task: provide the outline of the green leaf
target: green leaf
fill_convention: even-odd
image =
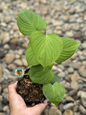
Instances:
[[[26,58],[28,65],[28,66],[33,65],[38,65],[39,63],[36,58],[31,48],[30,42],[29,41],[28,46],[26,52]]]
[[[65,89],[63,85],[57,82],[56,82],[52,85],[51,83],[45,84],[43,86],[43,92],[46,98],[57,106],[57,105],[63,98],[65,93]]]
[[[31,40],[31,47],[35,55],[37,60],[43,67],[47,67],[49,65],[53,64],[53,62],[55,62],[58,57],[59,57],[61,52],[62,52],[63,44],[63,43],[59,36],[58,36],[54,33],[48,34],[50,35],[45,35],[44,33],[37,31],[32,33],[30,38]]]
[[[21,33],[27,36],[30,36],[32,32],[36,31],[37,29],[37,31],[45,29],[47,25],[45,21],[46,20],[44,20],[33,12],[29,10],[24,9],[20,11],[17,18],[17,22],[19,29]]]
[[[80,44],[79,44],[74,40],[70,38],[61,37],[61,38],[63,42],[63,49],[59,57],[56,61],[58,63],[60,63],[66,60],[72,56],[76,51],[78,47]]]
[[[52,71],[48,68],[45,68],[44,70],[43,66],[39,65],[35,65],[37,66],[32,66],[28,73],[30,77],[31,80],[36,83],[43,84],[49,83],[53,78],[54,75]]]
[[[54,74],[53,81],[52,79],[51,84],[54,84],[56,82],[61,82],[61,77],[60,77],[56,74]]]

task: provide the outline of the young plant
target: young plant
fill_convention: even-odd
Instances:
[[[62,81],[60,80],[62,79],[55,74],[54,76],[54,74],[51,70],[52,67],[54,62],[60,63],[66,60],[72,56],[76,51],[79,45],[76,41],[70,38],[63,37],[59,37],[56,33],[52,33],[47,35],[44,33],[40,31],[44,29],[45,29],[47,25],[45,20],[44,20],[40,17],[31,11],[29,10],[25,10],[25,9],[20,11],[17,18],[17,22],[19,29],[22,34],[26,36],[30,36],[30,40],[28,44],[28,46],[26,52],[26,59],[29,67],[30,65],[32,66],[28,73],[27,73],[30,77],[30,78],[34,83],[43,84],[43,92],[46,98],[56,105],[63,99],[65,93],[65,89],[63,85],[59,83]]]

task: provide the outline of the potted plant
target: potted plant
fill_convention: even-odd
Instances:
[[[30,103],[34,102],[38,103],[43,101],[45,95],[46,98],[57,106],[57,105],[63,98],[65,93],[65,89],[63,85],[61,83],[60,85],[61,78],[59,77],[51,71],[51,69],[53,65],[54,62],[59,63],[60,63],[66,60],[72,56],[76,51],[79,45],[76,41],[70,38],[63,37],[59,37],[56,33],[52,33],[48,35],[47,36],[45,31],[45,33],[41,32],[41,30],[45,29],[47,25],[45,20],[40,17],[33,12],[32,11],[23,9],[23,10],[20,11],[17,18],[17,22],[19,29],[22,34],[26,36],[30,36],[30,40],[26,51],[26,59],[29,67],[30,65],[31,67],[29,70],[27,69],[23,78],[19,80],[18,84],[17,91],[24,99],[26,103],[28,102]],[[21,73],[20,70],[19,73]]]

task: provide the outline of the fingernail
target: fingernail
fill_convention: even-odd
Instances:
[[[51,104],[51,102],[49,101],[46,102],[49,104]]]

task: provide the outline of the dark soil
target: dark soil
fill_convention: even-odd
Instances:
[[[42,85],[34,83],[31,81],[29,75],[24,75],[23,79],[22,79],[18,82],[17,93],[21,95],[22,98],[26,101],[32,102],[30,101],[34,102],[32,101],[39,102],[40,100],[40,103],[43,97],[44,97],[42,89]],[[24,73],[26,73],[30,70],[28,70]]]

